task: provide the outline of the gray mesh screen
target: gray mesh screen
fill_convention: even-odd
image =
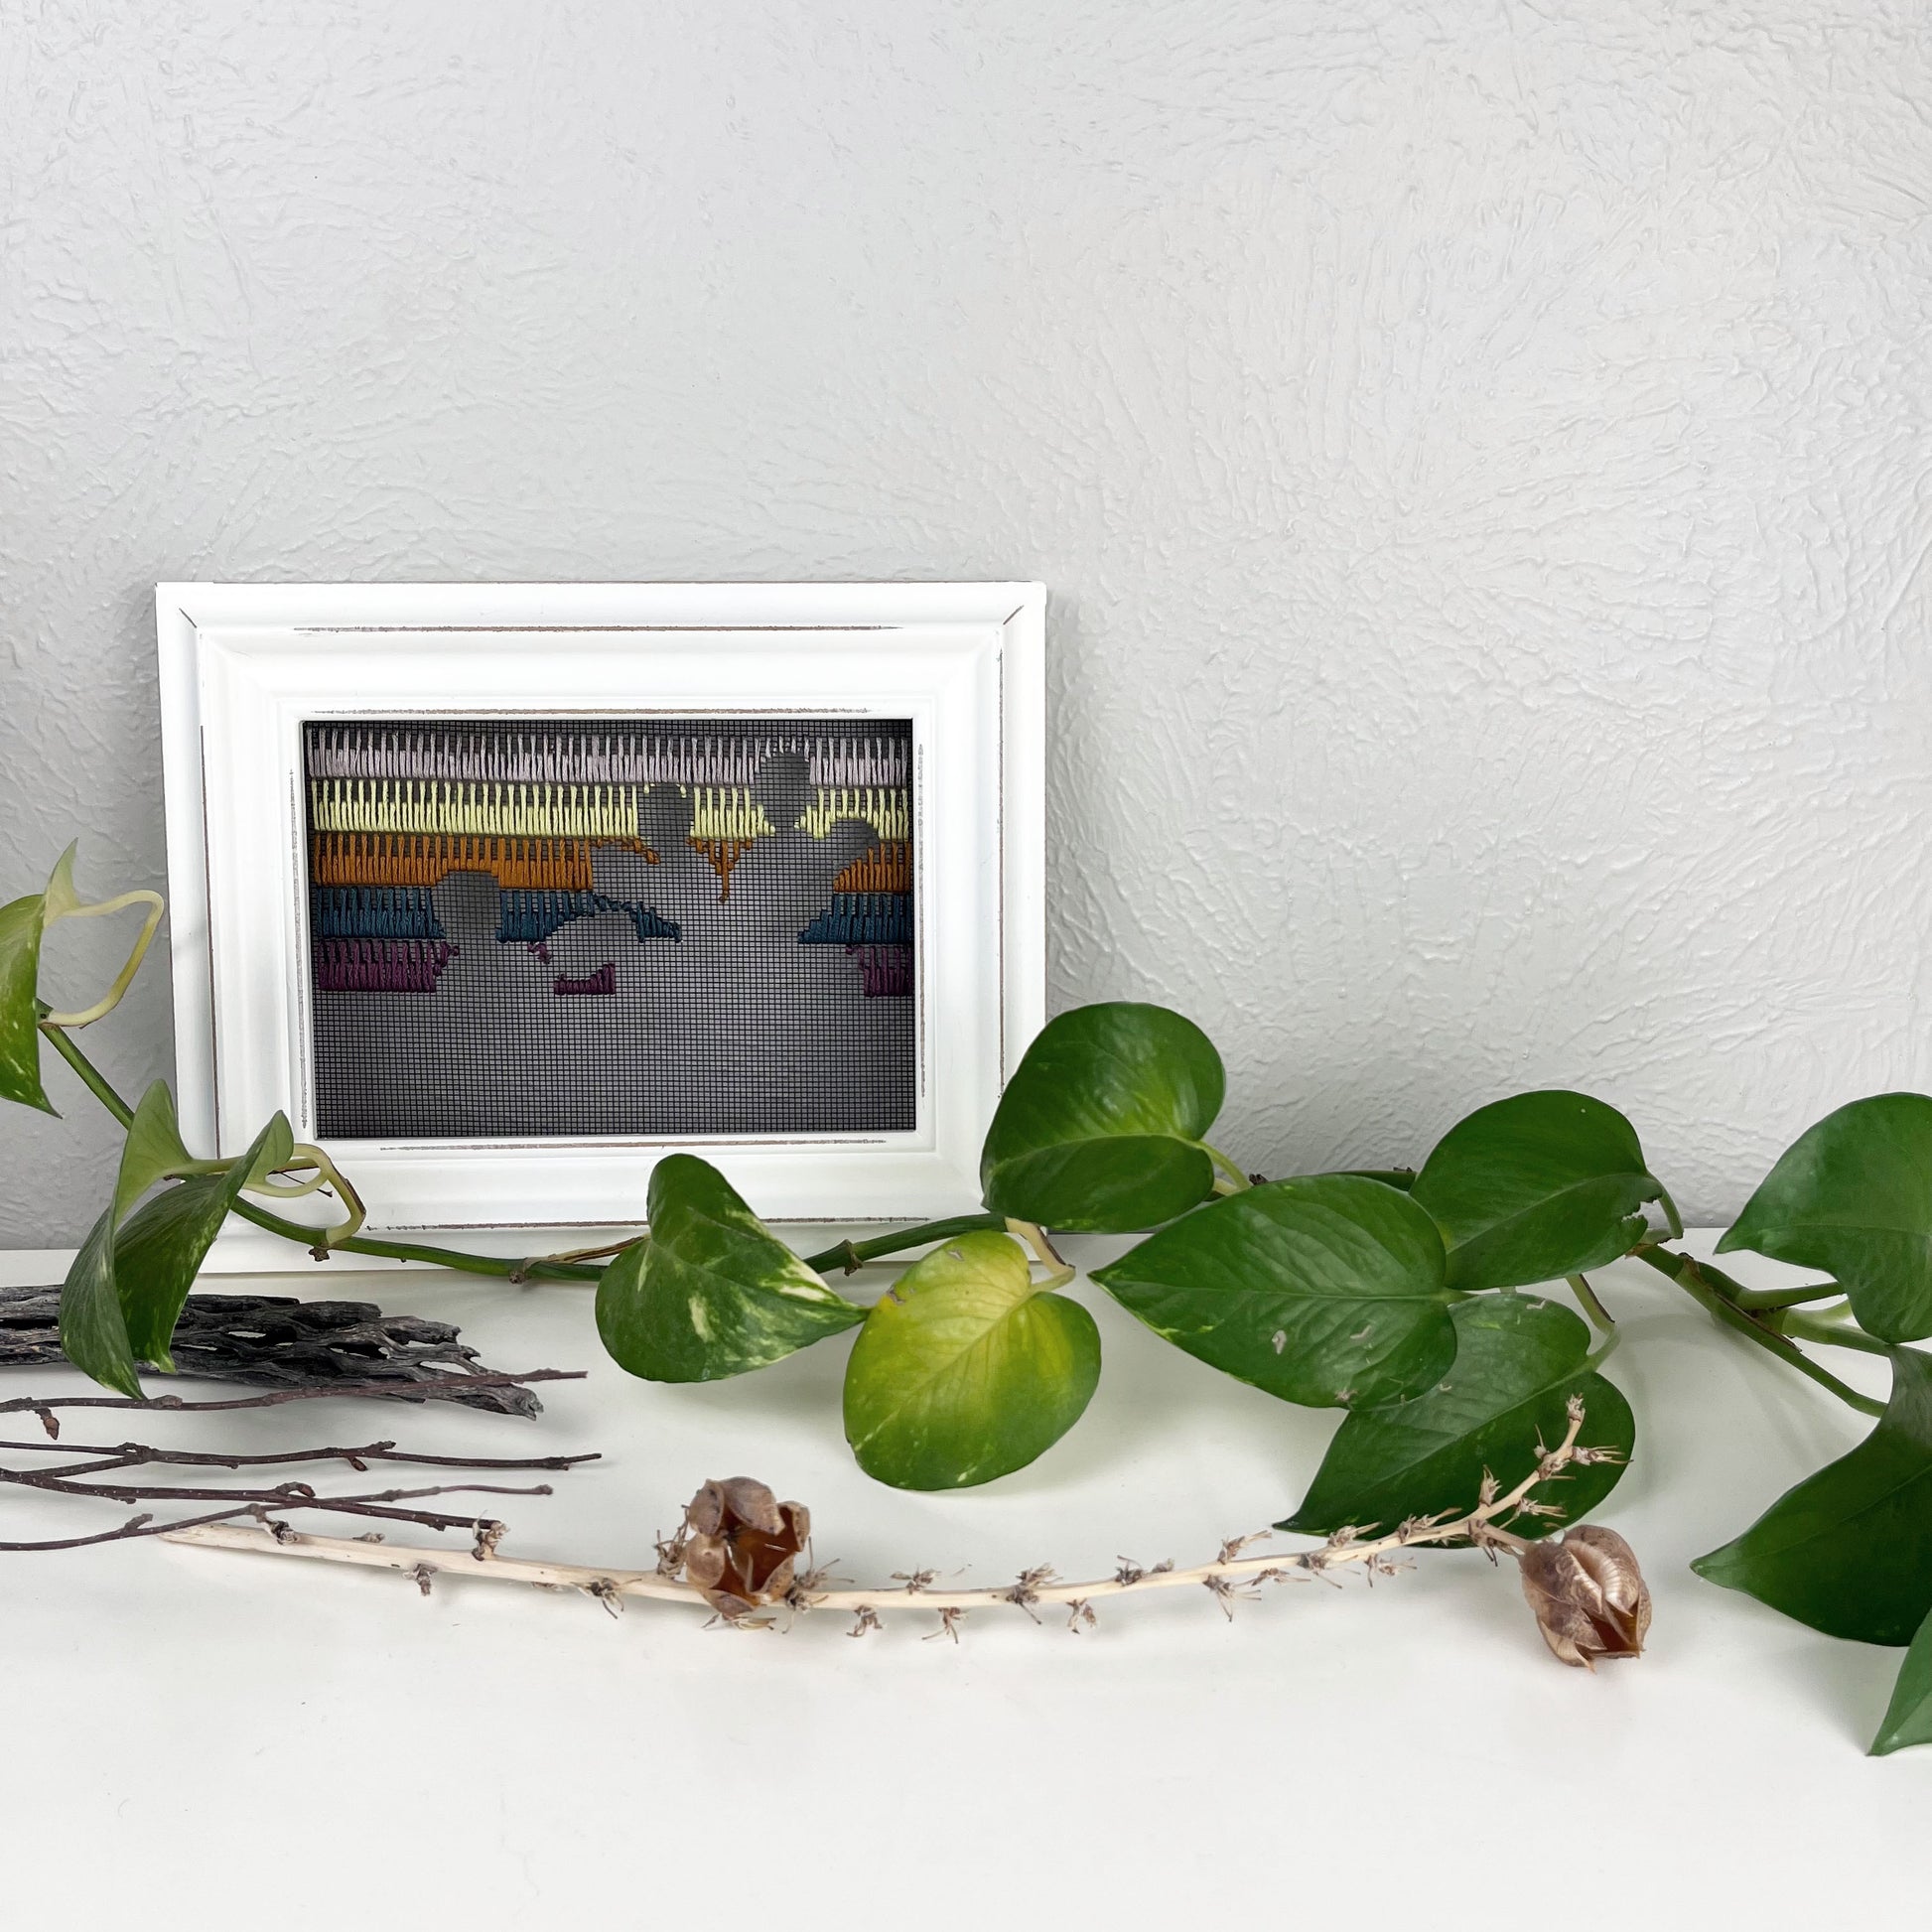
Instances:
[[[326,1137],[437,1138],[824,1134],[911,1129],[917,1100],[909,722],[768,719],[315,723],[305,726],[315,1073],[319,1132]]]

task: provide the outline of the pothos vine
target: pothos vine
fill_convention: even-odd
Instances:
[[[1273,1571],[1304,1574],[1449,1541],[1515,1556],[1552,1647],[1569,1662],[1633,1653],[1649,1611],[1633,1562],[1613,1532],[1580,1524],[1612,1490],[1637,1441],[1630,1405],[1601,1369],[1618,1331],[1590,1274],[1622,1258],[1645,1263],[1763,1354],[1874,1423],[1872,1433],[1693,1568],[1828,1634],[1907,1649],[1876,1750],[1932,1739],[1932,1358],[1910,1344],[1932,1334],[1932,1097],[1900,1092],[1853,1102],[1816,1123],[1782,1156],[1720,1242],[1827,1276],[1793,1288],[1751,1289],[1683,1249],[1681,1218],[1624,1115],[1592,1096],[1558,1089],[1519,1094],[1477,1109],[1410,1167],[1259,1178],[1208,1140],[1225,1096],[1222,1059],[1201,1030],[1166,1008],[1118,1002],[1079,1008],[1048,1023],[1014,1073],[988,1131],[980,1170],[986,1210],[798,1256],[766,1229],[717,1169],[690,1154],[661,1159],[650,1175],[647,1230],[600,1249],[508,1260],[370,1234],[350,1180],[277,1114],[239,1155],[197,1157],[184,1145],[165,1083],[128,1104],[74,1038],[112,1010],[137,971],[163,910],[145,891],[87,904],[73,888],[71,847],[42,890],[0,906],[0,1097],[50,1111],[39,1051],[45,1041],[126,1132],[114,1185],[63,1288],[62,1344],[77,1366],[124,1396],[140,1395],[139,1364],[170,1370],[169,1338],[199,1268],[231,1213],[312,1251],[420,1262],[487,1277],[594,1285],[598,1332],[617,1363],[644,1380],[698,1382],[744,1374],[837,1333],[856,1330],[844,1380],[844,1431],[863,1469],[893,1485],[932,1491],[987,1482],[1035,1460],[1080,1421],[1101,1374],[1101,1338],[1052,1240],[1060,1230],[1143,1236],[1091,1278],[1144,1324],[1198,1360],[1291,1403],[1341,1410],[1342,1422],[1299,1506],[1276,1527],[1323,1540]],[[843,1602],[836,1589],[785,1570],[783,1505],[752,1483],[700,1491],[686,1528],[715,1571],[615,1581],[617,1593],[684,1594],[736,1618]],[[67,1012],[41,998],[41,939],[52,924],[138,906],[145,920],[127,963],[102,999]],[[923,1249],[870,1307],[850,1300],[826,1278]],[[1868,1398],[1818,1359],[1833,1348],[1885,1358],[1891,1396]],[[279,1206],[315,1194],[340,1210],[327,1227],[290,1219]],[[1275,1574],[1227,1551],[1200,1581]],[[1102,1587],[1052,1584],[1053,1601],[1088,1605]],[[844,1605],[879,1619],[877,1590]],[[779,1553],[759,1577],[746,1551]]]

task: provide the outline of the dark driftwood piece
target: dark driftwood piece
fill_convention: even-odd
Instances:
[[[493,1413],[531,1417],[542,1409],[533,1390],[497,1379],[464,1387],[468,1375],[478,1369],[478,1351],[460,1343],[456,1325],[404,1314],[386,1314],[373,1304],[270,1296],[190,1295],[174,1336],[175,1363],[182,1377],[280,1388],[324,1389],[334,1384],[355,1384],[359,1394],[377,1393],[366,1385],[393,1383],[395,1399],[422,1400],[421,1385],[435,1383],[438,1397]],[[0,1366],[52,1366],[65,1361],[58,1334],[59,1287],[0,1289]]]

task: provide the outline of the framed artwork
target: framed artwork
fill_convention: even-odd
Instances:
[[[1042,588],[1036,585],[163,586],[157,587],[181,1118],[190,1145],[237,1152],[277,1108],[355,1178],[379,1230],[456,1230],[516,1253],[544,1230],[598,1231],[640,1223],[653,1161],[678,1148],[703,1152],[771,1220],[940,1217],[978,1206],[978,1146],[1004,1081],[1043,1014]],[[225,1237],[217,1261],[249,1267],[271,1252],[245,1232]]]

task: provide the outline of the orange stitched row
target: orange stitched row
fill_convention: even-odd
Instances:
[[[592,890],[591,840],[523,839],[495,836],[381,833],[319,833],[313,837],[313,882],[325,886],[436,886],[452,872],[473,871],[492,874],[500,888]],[[628,838],[595,841],[642,855],[652,865],[659,856],[640,840]]]
[[[904,894],[911,891],[909,842],[888,842],[870,849],[859,859],[846,866],[837,876],[834,885],[835,892]]]

